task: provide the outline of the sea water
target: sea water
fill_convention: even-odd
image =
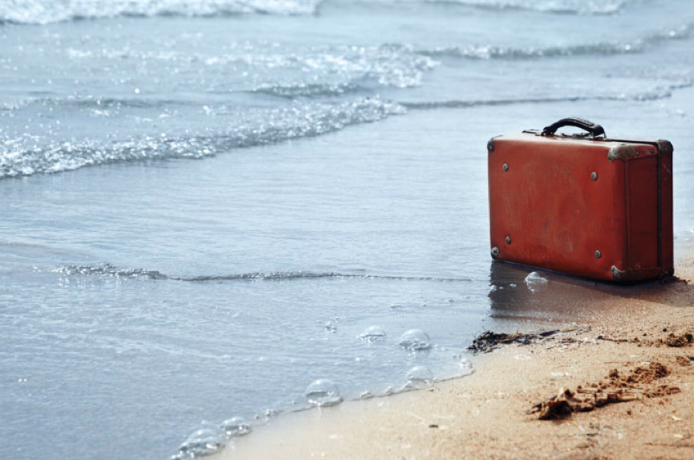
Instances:
[[[489,256],[485,142],[494,135],[542,127],[564,116],[579,115],[603,124],[610,135],[671,139],[675,146],[675,227],[678,247],[694,237],[694,136],[691,129],[694,112],[694,7],[689,0],[323,0],[175,0],[169,1],[5,0],[0,3],[0,443],[1,459],[151,459],[210,452],[289,410],[397,392],[470,372],[465,347],[484,329],[538,328],[550,322],[581,321],[591,311],[571,309],[574,300],[611,295],[606,287],[549,274],[530,275],[530,271],[492,263]]]

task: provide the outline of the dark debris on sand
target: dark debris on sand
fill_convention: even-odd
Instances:
[[[472,344],[467,348],[474,353],[483,352],[488,353],[498,348],[502,345],[514,344],[523,345],[528,345],[563,332],[572,332],[577,330],[577,328],[570,328],[568,329],[547,331],[534,334],[529,334],[515,333],[511,334],[501,333],[496,333],[489,331],[484,332],[474,339]]]
[[[694,334],[687,332],[678,335],[673,333],[668,334],[668,336],[663,339],[658,339],[648,344],[657,347],[664,346],[677,348],[693,346],[694,342]]]

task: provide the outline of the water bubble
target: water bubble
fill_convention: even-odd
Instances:
[[[374,397],[374,396],[371,392],[367,390],[368,391],[363,391],[360,395],[360,399],[369,399]]]
[[[268,420],[277,416],[281,413],[281,411],[274,409],[266,409],[264,413],[266,419],[268,419]]]
[[[407,377],[408,383],[412,384],[417,385],[423,384],[428,386],[432,384],[434,379],[433,373],[429,368],[425,366],[420,365],[412,368],[407,372]]]
[[[467,357],[460,355],[458,356],[459,364],[460,368],[464,370],[471,370],[472,368],[472,364],[468,358],[467,360]]]
[[[429,337],[424,331],[417,329],[411,329],[402,334],[399,341],[399,345],[404,348],[408,350],[414,351],[427,349],[431,347],[431,342]]]
[[[337,325],[335,321],[327,321],[324,326],[325,331],[335,334],[337,330]]]
[[[198,430],[191,434],[187,440],[179,447],[180,453],[187,454],[194,457],[199,456],[205,456],[214,454],[220,451],[225,447],[224,436],[221,430],[209,428],[204,428]]]
[[[512,282],[509,286],[512,288],[516,288],[517,286],[517,284],[513,283]]]
[[[531,272],[525,279],[526,284],[529,290],[533,292],[537,292],[545,288],[548,282],[549,281],[537,272]]]
[[[246,435],[251,432],[251,425],[245,421],[245,419],[241,417],[234,417],[223,422],[220,427],[225,434],[228,438],[242,436]]]
[[[490,285],[489,290],[490,294],[492,292],[494,292],[498,290],[498,287],[497,286],[492,284],[493,285]]]
[[[311,383],[307,388],[305,392],[305,397],[310,404],[321,407],[326,407],[339,404],[343,400],[338,386],[330,380],[326,379],[319,379]]]
[[[362,332],[359,336],[360,339],[368,343],[382,341],[386,339],[386,333],[382,327],[378,326],[370,326]]]

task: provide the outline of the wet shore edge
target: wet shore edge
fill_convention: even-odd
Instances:
[[[633,295],[610,297],[591,319],[570,327],[510,335],[480,336],[472,376],[440,383],[429,389],[382,398],[345,402],[337,406],[283,415],[247,437],[237,438],[212,459],[297,459],[330,458],[338,459],[549,458],[583,459],[690,458],[694,451],[694,247],[690,243],[677,254],[675,279],[633,289]]]

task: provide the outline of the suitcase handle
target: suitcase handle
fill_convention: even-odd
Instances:
[[[601,136],[606,136],[604,128],[600,125],[594,123],[584,119],[570,117],[562,119],[544,128],[541,134],[544,136],[554,135],[559,128],[566,126],[571,126],[583,129],[589,132],[594,137]]]

